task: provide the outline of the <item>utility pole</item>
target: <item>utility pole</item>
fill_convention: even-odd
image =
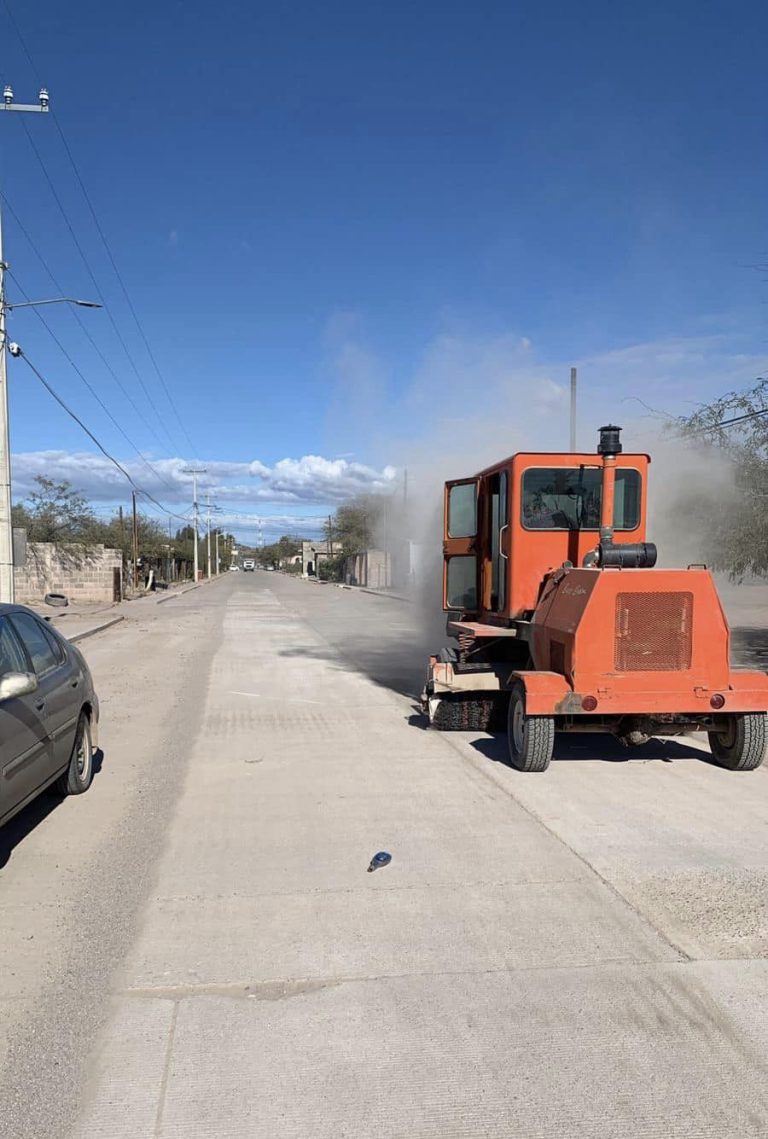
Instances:
[[[138,540],[138,533],[136,503],[136,492],[132,491],[132,534],[133,588],[135,593],[137,587]]]
[[[197,485],[197,475],[206,473],[207,469],[200,467],[195,468],[183,468],[182,473],[192,474],[193,478],[193,517],[194,539],[194,553],[193,557],[194,575],[194,580],[196,584],[198,580],[199,564],[198,542],[199,520]]]
[[[0,209],[0,602],[11,603],[15,602],[11,478],[11,466],[7,377],[6,298],[4,278],[7,265],[4,261],[2,235],[2,214]],[[40,88],[38,105],[14,104],[12,87],[5,85],[0,111],[35,112],[47,112],[49,108],[48,90]]]
[[[208,512],[208,536],[206,544],[208,553],[208,580],[211,581],[211,492],[207,490],[205,493],[205,502]]]
[[[124,597],[125,591],[125,582],[127,567],[127,559],[125,545],[125,532],[123,508],[120,504],[118,511],[120,538],[120,547],[122,555],[122,575],[121,592]]]
[[[576,367],[571,367],[570,372],[570,452],[576,452],[576,409],[577,387],[577,371]]]
[[[215,535],[215,571],[217,577],[220,572],[219,542],[219,529],[217,528]]]

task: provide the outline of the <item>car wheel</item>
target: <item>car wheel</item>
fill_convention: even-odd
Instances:
[[[63,795],[81,794],[88,790],[93,776],[93,751],[91,730],[89,717],[85,712],[81,712],[78,722],[75,738],[68,768],[59,778],[56,785],[59,792]]]

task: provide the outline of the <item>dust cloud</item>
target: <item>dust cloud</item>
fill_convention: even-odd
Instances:
[[[400,489],[389,501],[385,519],[378,528],[377,540],[381,548],[409,551],[407,581],[400,580],[412,598],[422,640],[428,633],[437,648],[445,642],[445,619],[442,609],[442,529],[443,485],[446,480],[471,476],[482,468],[520,450],[555,450],[563,448],[562,430],[552,426],[564,417],[565,390],[548,415],[530,414],[508,424],[479,417],[458,424],[446,418],[435,424],[431,436],[420,439],[418,447],[401,446],[394,460],[401,472],[407,471],[407,493],[403,474]],[[731,464],[720,452],[676,440],[662,433],[649,440],[647,428],[629,422],[622,435],[626,451],[647,451],[650,455],[647,539],[657,544],[660,569],[707,563],[712,551],[712,519],[728,510],[737,493]],[[718,575],[718,585],[732,620],[738,620],[738,610],[748,593],[748,585],[739,586]],[[596,450],[598,423],[592,441]],[[635,441],[642,435],[642,446]]]
[[[336,365],[344,414],[334,405],[333,419],[344,427],[342,444],[363,446],[367,455],[395,467],[398,473],[382,512],[375,539],[379,548],[391,553],[395,588],[414,599],[415,638],[435,649],[446,642],[442,597],[442,517],[444,481],[472,475],[518,450],[561,451],[568,448],[569,395],[566,378],[567,368],[549,369],[538,362],[527,339],[508,335],[487,340],[445,334],[434,339],[407,384],[405,394],[394,397],[389,389],[391,378],[374,356],[348,337],[339,342]],[[724,512],[736,492],[731,468],[726,458],[716,450],[674,440],[660,425],[645,418],[628,418],[621,388],[594,387],[580,402],[578,449],[596,453],[598,428],[607,421],[622,424],[625,451],[650,453],[648,539],[658,544],[660,568],[706,562],[711,548],[711,514]]]
[[[712,548],[711,521],[733,503],[736,495],[733,467],[723,454],[710,447],[696,446],[693,441],[676,441],[668,435],[661,435],[649,449],[652,461],[649,476],[648,539],[656,543],[659,553],[658,566],[663,567],[684,567],[690,564],[706,564]]]
[[[565,446],[568,427],[568,392],[548,378],[512,371],[483,378],[472,371],[471,377],[455,364],[446,384],[429,384],[410,394],[410,411],[421,416],[421,429],[417,438],[390,437],[386,449],[399,473],[399,485],[378,525],[377,542],[383,548],[400,551],[400,566],[393,557],[395,576],[411,595],[420,640],[431,639],[433,651],[446,642],[445,617],[442,607],[442,558],[444,482],[471,476],[503,458],[525,449],[557,450]],[[482,393],[482,410],[472,412],[473,393]],[[489,414],[488,407],[496,408],[496,414]]]

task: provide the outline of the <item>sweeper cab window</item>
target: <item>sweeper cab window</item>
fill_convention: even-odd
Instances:
[[[602,474],[601,468],[530,468],[524,471],[522,481],[522,525],[526,530],[598,530],[600,525]],[[615,530],[633,530],[640,524],[641,482],[640,473],[633,469],[616,469],[614,524]]]

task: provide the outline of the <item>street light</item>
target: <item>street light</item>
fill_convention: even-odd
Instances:
[[[13,553],[13,538],[11,492],[11,478],[6,359],[6,348],[4,275],[6,267],[3,260],[2,239],[2,217],[0,212],[0,601],[13,603],[15,599]],[[10,84],[5,84],[0,108],[1,112],[48,113],[50,109],[50,97],[47,88],[40,87],[37,104],[23,104],[14,102],[14,93]]]
[[[7,343],[6,324],[6,313],[16,309],[51,304],[64,303],[90,308],[102,308],[100,303],[72,298],[54,298],[10,304],[5,301],[4,280],[7,266],[2,257],[2,220],[0,216],[0,601],[13,604],[15,599],[10,451],[7,377],[7,349],[14,355],[13,346]]]
[[[4,307],[6,311],[12,311],[20,308],[31,307],[37,307],[50,304],[66,303],[82,307],[94,309],[101,309],[103,305],[96,302],[72,298],[54,298],[35,301],[29,301],[13,303],[6,303]]]

